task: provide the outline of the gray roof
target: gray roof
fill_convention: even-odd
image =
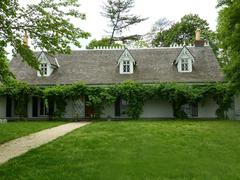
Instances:
[[[111,50],[82,50],[74,51],[69,55],[56,55],[60,67],[54,70],[54,71],[50,77],[37,77],[37,71],[28,66],[25,62],[23,62],[19,56],[15,57],[10,63],[10,67],[12,71],[16,76],[18,80],[30,83],[31,84],[43,85],[66,84],[82,81],[87,84],[94,85],[103,85],[120,83],[126,80],[133,80],[140,83],[178,82],[185,83],[197,83],[218,82],[223,81],[223,74],[221,70],[214,54],[210,47],[188,47],[189,50],[195,59],[193,66],[193,71],[190,73],[179,73],[176,66],[173,62],[175,61],[182,49],[183,48],[167,48],[145,49],[131,49],[129,50],[136,62],[136,65],[134,70],[134,74],[124,74],[126,75],[119,74],[119,69],[117,63],[118,59],[124,50],[123,49]]]

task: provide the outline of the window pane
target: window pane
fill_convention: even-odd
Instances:
[[[123,72],[126,72],[126,65],[123,65]]]
[[[184,71],[189,71],[188,60],[189,59],[182,59],[181,62],[181,70]]]
[[[42,99],[40,99],[40,115],[44,115],[44,100]]]
[[[123,72],[130,72],[130,61],[123,61]]]
[[[48,64],[44,63],[42,64],[41,65],[41,71],[43,75],[47,75],[47,65]]]
[[[127,68],[127,72],[130,72],[130,65],[128,65]]]
[[[198,105],[199,104],[196,103],[192,104],[192,117],[198,117]]]

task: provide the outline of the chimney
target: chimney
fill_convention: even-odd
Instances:
[[[25,29],[23,40],[23,44],[26,46],[28,46],[28,35],[26,30]]]
[[[195,47],[204,47],[204,40],[201,40],[201,30],[198,28],[195,32],[196,36],[194,44],[195,44]]]

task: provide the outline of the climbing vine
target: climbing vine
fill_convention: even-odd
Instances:
[[[215,114],[220,118],[226,118],[226,112],[231,106],[233,97],[235,92],[234,91],[231,84],[224,83],[204,85],[188,85],[172,83],[162,83],[151,85],[144,85],[131,81],[127,81],[120,84],[109,86],[95,86],[93,87],[85,85],[82,83],[78,83],[70,85],[56,86],[41,88],[36,86],[15,82],[4,86],[0,86],[0,96],[10,96],[16,101],[17,106],[16,110],[18,115],[22,117],[26,116],[26,108],[28,101],[31,96],[41,97],[49,101],[54,101],[56,104],[56,110],[53,114],[57,117],[63,117],[66,110],[67,100],[77,100],[83,97],[87,106],[91,106],[94,110],[94,117],[99,118],[105,106],[109,104],[113,104],[118,98],[124,99],[128,105],[127,115],[132,118],[138,119],[143,111],[143,107],[145,102],[152,99],[165,100],[172,104],[175,118],[185,118],[187,117],[185,113],[182,109],[182,105],[189,103],[197,103],[205,101],[210,98],[214,99],[218,105],[218,108]]]

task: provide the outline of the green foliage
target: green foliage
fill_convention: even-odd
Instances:
[[[0,86],[0,96],[3,95],[10,96],[15,100],[16,104],[16,112],[15,112],[20,118],[27,117],[27,106],[29,98],[31,95],[38,96],[42,96],[43,94],[40,89],[40,88],[23,83],[15,82],[16,81],[11,81],[5,86]]]
[[[217,7],[221,7],[225,5],[230,6],[233,2],[233,0],[218,0],[218,2]]]
[[[89,49],[93,49],[99,47],[120,47],[123,45],[113,42],[110,46],[110,39],[108,38],[101,38],[103,39],[99,40],[94,39],[90,42],[86,48]]]
[[[1,49],[0,52],[0,82],[4,83],[8,83],[14,76],[13,75],[9,70],[9,65],[8,67],[7,59],[4,53],[1,52]]]
[[[215,100],[218,105],[218,108],[216,112],[217,117],[222,118],[227,118],[226,111],[230,108],[233,101],[233,98],[236,91],[235,90],[233,85],[228,83],[229,84],[218,84],[210,86],[209,87],[205,89],[205,91],[203,95],[207,98],[211,97]]]
[[[226,6],[222,9],[221,9],[219,13],[218,26],[218,32],[219,38],[221,41],[221,47],[226,50],[238,52],[240,51],[240,45],[239,41],[240,39],[240,12],[239,14],[240,8],[240,4],[239,0],[233,0],[230,6]]]
[[[173,24],[173,22],[165,18],[161,18],[157,20],[152,26],[150,32],[147,33],[144,37],[144,39],[147,43],[149,47],[155,46],[154,45],[154,40],[156,40],[158,35],[159,35],[164,31],[165,31],[170,28]],[[156,45],[157,47],[157,44]]]
[[[239,92],[240,86],[239,80],[240,74],[239,68],[240,62],[240,29],[240,1],[238,0],[219,0],[219,7],[221,7],[220,12],[219,10],[218,26],[217,30],[218,34],[218,37],[220,41],[220,46],[223,50],[224,55],[225,59],[224,59],[226,63],[225,70],[227,77],[231,82],[236,83],[236,86]]]
[[[95,87],[87,86],[81,83],[78,83],[70,85],[41,88],[21,83],[14,83],[0,87],[0,96],[8,95],[14,98],[19,106],[18,112],[20,116],[24,117],[26,108],[24,107],[27,103],[30,96],[36,96],[41,97],[49,101],[55,101],[57,106],[55,114],[56,117],[63,117],[67,103],[66,102],[68,99],[77,100],[81,98],[85,98],[86,104],[94,109],[95,113],[95,118],[99,118],[105,105],[114,103],[119,98],[126,100],[128,107],[127,115],[132,118],[137,119],[139,118],[143,110],[144,103],[148,100],[154,99],[165,100],[172,104],[174,112],[174,116],[177,118],[186,118],[186,114],[182,110],[182,105],[189,103],[196,103],[203,102],[207,98],[213,98],[219,106],[216,113],[219,118],[226,118],[226,111],[230,108],[235,91],[233,86],[229,84],[225,84],[195,85],[186,85],[170,83],[163,83],[152,85],[145,85],[133,82],[134,81],[128,81],[114,86],[100,87]]]
[[[86,103],[93,108],[95,112],[94,117],[96,118],[100,118],[100,116],[104,107],[104,105],[107,105],[112,103],[117,99],[110,93],[110,89],[108,88],[92,87],[88,87],[87,98],[88,96],[87,101]]]
[[[135,83],[136,82],[131,81],[127,81],[123,83],[115,86],[113,90],[115,91],[115,95],[116,97],[120,97],[127,101],[128,107],[127,115],[130,117],[134,119],[138,119],[143,110],[142,108],[147,97],[145,93],[145,89],[143,85]]]
[[[49,54],[62,53],[70,53],[70,44],[73,44],[79,47],[81,46],[79,42],[80,38],[87,38],[90,33],[85,32],[70,22],[70,18],[74,18],[80,20],[84,20],[86,16],[78,11],[79,6],[78,0],[42,0],[38,3],[34,2],[29,2],[28,6],[22,6],[19,4],[19,0],[1,0],[0,5],[0,58],[1,68],[4,67],[0,71],[0,81],[5,83],[6,77],[11,78],[11,74],[9,71],[7,66],[6,53],[4,50],[7,46],[12,46],[14,54],[19,54],[22,58],[26,62],[35,69],[39,69],[39,64],[36,58],[33,54],[32,50],[30,50],[28,46],[24,45],[23,38],[25,31],[32,40],[34,50],[40,49],[49,53]]]
[[[206,20],[201,19],[198,15],[189,14],[182,17],[180,21],[172,25],[169,29],[165,30],[159,32],[157,36],[153,41],[152,44],[155,46],[160,46],[167,47],[174,43],[181,45],[179,44],[185,44],[183,43],[189,44],[193,44],[195,39],[195,32],[199,27],[201,30],[203,39],[211,40],[210,38],[210,34],[212,33],[209,29],[209,25]]]

